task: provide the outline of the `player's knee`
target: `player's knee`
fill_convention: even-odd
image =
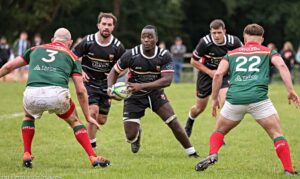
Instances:
[[[174,120],[175,122],[177,118],[175,114],[171,116],[164,121],[167,125],[171,124]]]
[[[128,143],[132,143],[136,141],[137,140],[139,135],[139,131],[135,132],[134,132],[130,131],[132,132],[126,132],[126,136],[127,140]]]
[[[97,120],[100,125],[104,125],[105,124],[107,120],[107,116],[98,116]]]

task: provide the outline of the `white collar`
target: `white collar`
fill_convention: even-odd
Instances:
[[[109,46],[112,42],[114,38],[114,36],[112,34],[110,35],[111,39],[110,40],[107,44],[103,44],[98,41],[98,37],[99,33],[98,31],[96,34],[95,32],[95,37],[96,43],[100,46],[105,47]]]
[[[211,36],[213,43],[218,46],[223,46],[227,43],[227,39],[225,34],[224,37],[224,43],[223,44],[219,44],[215,42],[214,38]]]
[[[152,59],[156,56],[158,51],[158,47],[156,46],[155,45],[155,50],[154,55],[150,57],[146,56],[143,52],[142,43],[140,46],[140,50],[143,57],[147,59]]]

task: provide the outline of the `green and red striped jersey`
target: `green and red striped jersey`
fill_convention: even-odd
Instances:
[[[275,50],[272,50],[266,47],[254,42],[250,42],[241,47],[229,52],[225,55],[223,60],[228,60],[229,64],[230,85],[227,94],[226,99],[229,103],[234,104],[248,104],[258,102],[267,99],[268,90],[269,74],[272,56],[279,55]]]
[[[77,59],[77,56],[73,54],[73,52],[68,49],[63,43],[59,42],[55,42],[46,44],[39,46],[33,47],[29,49],[24,53],[23,58],[28,65],[29,63],[29,74],[27,84],[27,86],[39,87],[46,86],[60,86],[65,88],[69,88],[68,87],[69,78],[73,75],[81,75],[81,67],[80,63]]]

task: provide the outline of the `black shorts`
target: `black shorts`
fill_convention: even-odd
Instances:
[[[152,92],[146,95],[142,96],[134,96],[134,95],[126,99],[125,98],[124,105],[123,114],[124,120],[129,119],[139,119],[144,116],[145,112],[145,109],[149,107],[150,108],[155,112],[164,104],[169,102],[163,90],[153,90]]]
[[[212,79],[209,75],[202,73],[198,73],[198,75],[196,87],[196,96],[200,98],[204,98],[210,95],[211,95],[212,89]],[[221,87],[222,88],[228,88],[229,86],[229,77],[227,74],[225,77],[224,75],[223,81]]]
[[[85,86],[87,90],[88,95],[89,105],[98,105],[99,107],[99,114],[108,115],[110,108],[111,104],[111,100],[108,95],[103,92],[104,91],[99,89],[86,85]]]

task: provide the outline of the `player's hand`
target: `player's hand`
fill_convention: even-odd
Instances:
[[[298,96],[294,90],[293,90],[289,92],[288,95],[288,102],[290,105],[292,101],[297,109],[298,107],[299,109],[300,103],[300,101]]]
[[[128,87],[127,86],[128,90],[132,91],[130,92],[135,92],[139,91],[143,89],[143,85],[140,83],[131,83],[129,82],[127,83]]]
[[[87,122],[93,124],[98,128],[96,129],[100,129],[100,126],[96,120],[90,116],[89,117],[88,119],[87,117]]]
[[[215,117],[217,116],[217,109],[221,108],[220,107],[218,99],[214,100],[213,98],[212,103],[212,116]]]
[[[213,78],[216,71],[217,70],[209,70],[211,71],[207,74],[212,78]]]
[[[110,98],[118,101],[121,101],[123,99],[117,98],[113,93],[112,95],[112,90],[110,86],[108,89],[107,87],[107,93]]]
[[[83,79],[84,82],[88,82],[90,78],[89,77],[84,71],[82,71],[82,75]]]

